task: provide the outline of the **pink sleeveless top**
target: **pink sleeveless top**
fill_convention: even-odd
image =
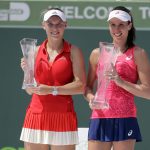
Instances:
[[[108,100],[109,98],[109,109],[105,109],[101,110],[96,109],[92,111],[92,115],[91,118],[121,118],[132,117],[136,117],[136,107],[134,101],[134,95],[130,93],[122,88],[116,85],[114,81],[110,81],[110,82],[106,91],[106,96]],[[131,47],[133,48],[130,48],[123,54],[117,57],[116,64],[115,62],[115,67],[117,71],[119,76],[124,80],[128,81],[132,83],[136,83],[138,80],[137,66],[136,65],[134,59],[134,51],[135,47]],[[103,62],[99,59],[98,67],[97,68],[102,66]],[[97,77],[99,73],[99,69],[97,69]]]

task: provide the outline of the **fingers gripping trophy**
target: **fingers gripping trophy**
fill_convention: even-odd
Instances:
[[[106,95],[108,86],[111,80],[104,75],[108,72],[111,72],[112,68],[112,65],[115,65],[116,60],[118,55],[118,51],[114,46],[112,43],[102,42],[101,41],[99,45],[100,47],[100,63],[98,65],[98,77],[97,90],[95,94],[95,96],[93,102],[95,109],[108,109],[109,107],[109,100]]]
[[[20,43],[22,51],[26,64],[26,66],[24,70],[24,78],[22,86],[22,89],[25,89],[29,87],[36,86],[36,82],[34,76],[34,62],[35,52],[37,41],[36,39],[26,38],[25,38],[21,40]]]

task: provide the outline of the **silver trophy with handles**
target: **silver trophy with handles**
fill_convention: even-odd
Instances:
[[[21,47],[24,58],[25,58],[26,66],[24,70],[24,77],[22,87],[22,89],[27,89],[25,88],[36,86],[36,82],[34,76],[34,65],[35,49],[36,49],[37,39],[27,38],[23,38],[20,42]]]
[[[108,109],[109,107],[109,99],[108,99],[106,94],[108,85],[109,85],[110,81],[107,77],[106,79],[105,73],[112,70],[112,63],[114,66],[118,55],[118,51],[114,46],[114,44],[105,42],[101,42],[99,43],[100,51],[100,62],[98,66],[98,77],[97,90],[95,94],[95,96],[93,102],[95,109]]]

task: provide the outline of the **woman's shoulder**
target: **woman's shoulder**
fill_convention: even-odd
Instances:
[[[99,48],[94,48],[91,53],[89,60],[91,63],[91,64],[96,65],[97,65],[97,64],[99,60],[100,52]]]
[[[100,54],[100,52],[99,48],[94,48],[91,53],[90,58],[94,59],[92,58],[98,58]]]
[[[95,55],[99,55],[100,53],[100,52],[99,48],[94,48],[91,53],[91,54]]]
[[[135,56],[139,56],[139,58],[142,54],[146,54],[146,51],[142,48],[138,46],[135,46],[134,50],[134,54]]]
[[[75,55],[81,53],[82,53],[81,47],[80,49],[78,46],[71,44],[71,50],[70,48],[71,54]]]
[[[77,51],[75,50],[80,51],[81,51],[81,48],[76,45],[72,44],[71,45],[71,50],[73,51]]]
[[[74,61],[78,60],[82,60],[81,59],[83,60],[83,54],[81,48],[80,48],[77,46],[72,44],[71,47],[70,52],[71,56],[71,60],[76,60]]]
[[[39,47],[39,44],[37,47],[36,45],[35,54],[35,59],[39,50],[40,45]]]
[[[136,64],[142,63],[143,65],[143,61],[144,62],[147,60],[148,60],[148,55],[146,51],[144,51],[146,50],[138,46],[136,46],[134,50],[134,56]],[[142,60],[146,60],[144,61]]]

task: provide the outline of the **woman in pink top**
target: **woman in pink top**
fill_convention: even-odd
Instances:
[[[90,108],[92,109],[92,113],[89,128],[88,141],[88,150],[109,150],[113,147],[114,150],[134,150],[135,142],[142,140],[136,116],[136,107],[134,101],[134,95],[139,97],[150,98],[150,93],[149,95],[150,87],[150,78],[149,74],[150,70],[150,64],[146,51],[139,47],[134,44],[135,34],[135,30],[131,13],[127,8],[120,6],[116,6],[110,13],[107,21],[108,21],[110,33],[115,48],[119,49],[117,58],[115,64],[110,66],[112,67],[111,71],[105,72],[105,77],[110,80],[109,84],[106,91],[106,97],[109,98],[109,107],[106,109],[97,109],[96,103],[93,101],[95,96],[93,90],[95,81],[100,73],[99,71],[103,65],[102,58],[98,56],[100,56],[100,52],[99,48],[94,49],[91,54],[89,60],[89,71],[87,81],[87,87],[85,92],[85,96],[89,103]]]
[[[35,78],[37,83],[37,87],[31,87],[26,89],[27,93],[32,94],[32,98],[30,103],[27,109],[25,118],[21,134],[20,140],[24,141],[25,150],[48,150],[49,148],[52,150],[75,150],[75,145],[78,144],[77,123],[77,119],[73,103],[72,95],[78,94],[82,94],[84,90],[85,82],[85,70],[83,56],[81,50],[77,47],[64,40],[64,33],[67,26],[67,21],[65,15],[63,11],[57,8],[52,8],[45,11],[44,13],[42,25],[44,30],[46,31],[47,37],[37,48],[35,59]],[[21,65],[22,69],[24,70],[26,66],[25,60],[22,58]]]

